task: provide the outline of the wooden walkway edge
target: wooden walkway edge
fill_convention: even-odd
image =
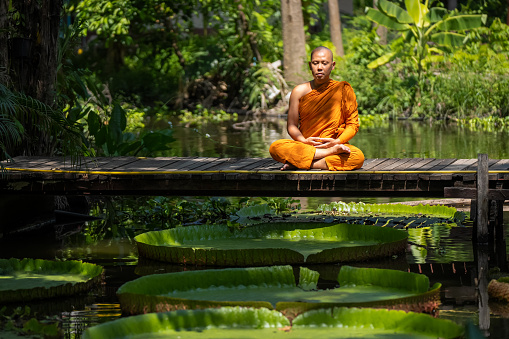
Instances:
[[[13,162],[1,162],[4,172],[0,177],[0,194],[12,194],[95,195],[165,195],[188,196],[299,196],[370,197],[469,197],[476,192],[477,159],[457,159],[387,158],[367,159],[360,170],[342,172],[318,170],[279,171],[280,164],[271,159],[261,158],[244,159],[193,157],[146,158],[128,157],[100,158],[84,158],[78,163],[73,163],[69,158],[57,157],[16,157]],[[509,159],[491,159],[488,163],[488,194],[506,198],[509,194]]]

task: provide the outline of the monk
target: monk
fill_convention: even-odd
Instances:
[[[334,171],[343,171],[361,168],[364,161],[364,156],[361,150],[348,143],[358,131],[359,125],[356,97],[352,88],[346,81],[340,82],[330,79],[330,75],[335,66],[332,51],[322,46],[312,50],[309,66],[314,80],[297,85],[291,92],[287,121],[287,130],[293,140],[285,139],[277,140],[271,144],[269,151],[273,159],[284,164],[280,170],[305,169],[322,169]]]

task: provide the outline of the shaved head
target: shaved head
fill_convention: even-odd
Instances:
[[[312,51],[310,57],[312,61],[313,57],[313,56],[315,52],[325,52],[330,54],[330,57],[332,61],[333,59],[333,55],[332,51],[328,48],[324,46],[319,46]]]

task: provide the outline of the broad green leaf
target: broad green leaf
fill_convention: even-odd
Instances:
[[[126,127],[127,121],[125,112],[119,104],[115,103],[111,115],[108,125],[109,130],[112,138],[115,142],[121,142],[122,133]]]
[[[419,309],[425,305],[436,305],[439,295],[440,284],[437,284],[430,290],[428,277],[422,275],[400,271],[368,268],[358,269],[348,266],[342,266],[338,279],[341,287],[324,290],[316,290],[316,283],[319,277],[318,273],[305,268],[301,268],[300,286],[296,286],[292,266],[270,266],[272,267],[215,269],[148,275],[126,283],[120,287],[117,293],[123,312],[135,314],[139,313],[224,306],[244,306],[274,308],[281,310],[290,310],[295,314],[311,309],[342,306],[354,306],[363,307],[395,305],[408,309],[415,308]]]
[[[428,14],[429,20],[431,23],[435,23],[440,21],[449,13],[447,9],[438,7],[435,7],[431,8]]]
[[[410,27],[406,24],[402,24],[397,22],[383,13],[376,9],[370,8],[368,8],[366,14],[368,18],[376,23],[391,29],[402,31],[408,30]]]
[[[164,133],[161,131],[157,131],[155,132],[151,132],[144,135],[142,139],[143,146],[150,152],[153,152],[163,150],[167,150],[171,148],[167,145],[175,141],[171,133]]]
[[[466,38],[466,36],[462,34],[450,32],[438,32],[440,33],[436,33],[431,36],[431,40],[439,45],[455,47],[461,46],[463,45]]]
[[[338,276],[338,281],[341,286],[349,286],[372,285],[383,287],[389,287],[401,289],[406,289],[415,293],[423,293],[429,290],[429,278],[425,275],[419,274],[387,269],[381,269],[359,268],[348,266],[343,266]]]
[[[317,207],[320,212],[328,212],[347,213],[351,215],[366,215],[371,213],[375,213],[378,215],[403,215],[407,216],[424,215],[452,219],[459,219],[460,217],[456,208],[442,205],[426,205],[420,204],[415,206],[404,204],[374,204],[356,203],[352,202],[347,204],[341,201],[337,202],[333,202],[329,204],[324,204]]]
[[[253,266],[281,264],[340,262],[365,259],[396,253],[404,248],[407,236],[406,232],[394,229],[366,225],[303,223],[267,223],[232,231],[227,225],[212,225],[196,226],[144,233],[135,237],[140,256],[162,261],[203,265],[238,266]]]
[[[87,119],[89,131],[91,135],[95,136],[98,132],[101,127],[102,123],[99,117],[94,111],[90,111],[88,115],[88,119]]]
[[[395,20],[399,23],[404,24],[409,24],[414,23],[413,18],[409,14],[409,13],[400,7],[386,0],[378,0],[378,7],[382,13],[386,14],[386,15]]]
[[[367,66],[368,68],[373,69],[388,63],[389,62],[395,59],[398,53],[396,52],[392,52],[387,54],[386,54],[369,63]]]
[[[300,329],[309,326],[318,329],[323,327],[328,328],[338,328],[337,332],[338,338],[346,337],[373,338],[401,338],[405,337],[418,338],[432,337],[447,338],[456,338],[461,336],[464,331],[463,327],[451,321],[435,318],[425,314],[391,310],[379,309],[335,308],[331,314],[331,310],[318,310],[307,312],[296,317],[293,321],[293,330],[297,333]],[[358,331],[363,328],[366,330],[365,334],[352,335],[349,331]],[[323,337],[316,332],[312,337]],[[407,332],[407,336],[402,334]]]
[[[242,217],[248,218],[249,217],[258,217],[262,216],[266,214],[272,214],[275,212],[266,204],[259,204],[261,205],[256,205],[244,207],[237,211],[236,214],[237,216]]]
[[[69,295],[79,293],[88,289],[101,280],[102,267],[93,264],[83,263],[80,261],[67,261],[63,262],[38,259],[23,259],[21,260],[12,258],[10,259],[0,259],[0,304],[11,302],[15,302]]]
[[[415,25],[420,28],[424,27],[424,19],[428,11],[428,10],[427,6],[421,3],[420,0],[405,0],[405,5],[409,15],[411,16]]]
[[[406,338],[421,339],[440,338],[449,339],[461,337],[464,332],[463,327],[449,320],[440,319],[424,314],[392,310],[374,309],[338,308],[332,310],[314,310],[297,316],[292,323],[281,313],[264,309],[258,309],[234,307],[225,307],[218,309],[194,310],[145,314],[123,318],[87,328],[83,334],[83,339],[116,339],[175,338],[239,338],[253,339],[264,338],[319,338],[323,339],[342,338],[390,338],[401,339]]]
[[[471,29],[480,27],[486,20],[486,15],[461,15],[459,16],[450,17],[442,21],[437,24],[437,29],[445,31],[459,31]]]

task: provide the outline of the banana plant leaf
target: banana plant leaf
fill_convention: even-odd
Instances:
[[[12,258],[10,259],[0,259],[0,304],[10,302],[26,301],[61,296],[67,296],[80,293],[89,289],[101,281],[103,269],[101,266],[96,265],[79,261],[53,261],[38,259],[30,259],[26,258],[21,260]]]
[[[225,225],[209,225],[184,227],[161,231],[148,232],[135,237],[139,255],[146,258],[180,264],[230,266],[257,266],[282,264],[327,263],[357,261],[389,256],[404,251],[408,234],[403,231],[394,229],[365,225],[337,224],[325,227],[318,223],[269,223],[238,229],[232,228]]]
[[[434,318],[428,315],[385,310],[336,308],[332,312],[328,310],[311,311],[300,316],[293,321],[293,325],[279,312],[270,310],[234,307],[224,307],[220,309],[190,310],[183,310],[172,312],[144,314],[120,319],[88,328],[83,335],[83,339],[116,339],[127,338],[134,339],[179,337],[192,338],[322,338],[440,338],[459,338],[465,330],[452,321]]]
[[[181,309],[191,309],[212,308],[228,306],[242,306],[272,309],[276,308],[291,319],[305,311],[320,308],[331,308],[340,306],[371,307],[375,306],[409,310],[423,310],[423,305],[436,308],[438,304],[440,284],[436,284],[429,290],[429,281],[426,276],[413,273],[383,269],[342,267],[338,279],[341,285],[338,289],[316,290],[319,274],[304,267],[300,267],[299,282],[297,286],[292,266],[281,266],[219,269],[160,274],[145,276],[126,283],[119,288],[117,292],[123,314],[134,314],[171,311]]]

